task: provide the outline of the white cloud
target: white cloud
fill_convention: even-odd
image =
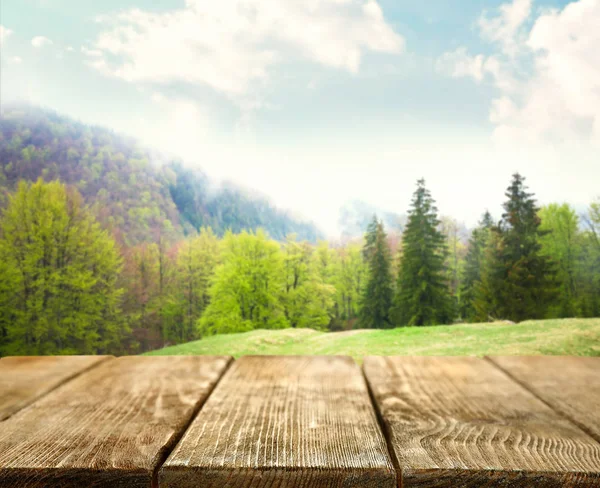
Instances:
[[[499,43],[505,53],[510,55],[515,54],[521,31],[524,24],[529,17],[531,12],[532,0],[513,0],[513,2],[501,5],[499,9],[498,15],[490,17],[487,13],[481,16],[478,23],[483,37],[490,41]]]
[[[104,72],[133,83],[157,83],[182,82],[205,85],[234,98],[244,96],[249,90],[251,84],[268,79],[271,68],[279,62],[301,59],[354,73],[358,72],[362,55],[367,51],[398,53],[403,50],[405,40],[386,23],[381,9],[375,0],[236,0],[225,2],[207,2],[203,0],[186,0],[185,8],[165,13],[152,13],[136,9],[119,14],[114,22],[96,40],[94,48],[122,60],[100,66]],[[98,22],[105,24],[112,21],[99,17]]]
[[[75,50],[72,46],[68,46],[66,49],[67,52],[74,52]]]
[[[444,53],[436,62],[436,71],[443,73],[455,78],[471,76],[478,81],[482,80],[484,76],[484,61],[485,57],[482,55],[474,56],[468,55],[466,47],[459,47],[454,51]]]
[[[8,58],[9,62],[13,64],[21,64],[22,62],[22,58],[18,56],[13,56]]]
[[[13,32],[12,30],[7,28],[2,25],[0,25],[0,42],[4,42]]]
[[[203,156],[206,156],[204,146],[207,142],[211,125],[210,118],[205,109],[193,101],[182,98],[168,98],[157,92],[153,92],[151,99],[161,107],[161,118],[159,122],[153,119],[140,118],[136,127],[130,128],[142,141],[150,146],[169,153],[176,148],[178,155],[189,160],[197,159],[199,144],[203,145]]]
[[[42,36],[37,36],[31,39],[31,45],[36,48],[41,48],[47,45],[50,45],[54,43],[51,40],[46,37]]]
[[[85,55],[89,57],[94,58],[102,57],[103,55],[102,51],[95,49],[90,49],[84,46],[81,47],[81,52]]]
[[[453,76],[467,76],[481,82],[487,75],[499,93],[490,106],[490,121],[496,126],[494,134],[497,140],[559,143],[586,140],[600,145],[600,65],[598,54],[600,43],[600,2],[596,0],[580,0],[570,3],[561,10],[553,9],[540,14],[533,21],[530,28],[524,28],[524,22],[530,15],[530,0],[515,0],[510,4],[502,6],[498,17],[480,22],[483,38],[499,43],[499,51],[487,57],[482,55],[472,56],[464,48],[442,55],[438,61],[444,72]]]
[[[166,101],[166,97],[159,92],[153,92],[151,96],[152,101],[156,103],[162,103]]]

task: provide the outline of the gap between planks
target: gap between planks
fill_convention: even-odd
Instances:
[[[175,434],[171,444],[167,445],[163,454],[160,458],[153,472],[151,488],[159,488],[159,482],[158,478],[159,472],[163,465],[171,454],[191,425],[208,399],[236,360],[232,356],[216,381],[208,390],[202,401],[198,403],[187,422],[184,424],[179,432]]]
[[[402,471],[394,449],[393,448],[389,430],[386,425],[379,407],[375,399],[373,390],[364,370],[364,368],[361,364],[360,370],[367,388],[372,407],[373,407],[379,427],[386,442],[386,446],[396,475],[397,488],[403,488]]]
[[[460,413],[444,407],[440,411],[432,404],[432,417],[412,404],[429,390],[419,390],[421,380],[432,381],[431,371],[421,378],[408,376],[394,378],[395,373],[388,377],[395,386],[385,386],[381,373],[392,365],[386,366],[377,374],[373,363],[368,374],[366,365],[370,362],[364,360],[363,370],[377,417],[386,440],[391,458],[398,475],[398,486],[452,486],[444,483],[467,483],[463,486],[478,486],[487,479],[489,483],[505,483],[509,486],[530,486],[531,482],[542,483],[546,486],[569,486],[573,483],[580,483],[584,486],[600,486],[600,446],[594,437],[590,436],[576,424],[545,402],[541,402],[532,392],[492,363],[480,360],[482,365],[488,365],[489,381],[494,380],[492,370],[505,379],[505,384],[498,387],[517,395],[517,405],[506,408],[498,406],[478,394],[472,398],[475,408],[473,413]],[[513,428],[510,423],[505,425],[501,417],[512,419],[516,414],[514,428],[516,433],[531,434],[534,438],[539,432],[536,422],[547,422],[549,439],[570,445],[572,441],[586,456],[578,461],[572,460],[573,467],[562,458],[549,462],[545,459],[546,455],[557,455],[549,451],[540,457],[537,448],[521,450],[503,441],[487,446],[471,441],[470,445],[477,450],[482,449],[472,460],[463,465],[466,446],[446,444],[419,447],[406,439],[406,429],[415,430],[414,435],[425,435],[424,439],[434,434],[428,431],[427,424],[439,415],[446,416],[448,422],[463,422],[467,429],[471,423],[476,427],[488,425],[489,434],[497,428],[509,434]],[[378,359],[396,360],[399,366],[403,364],[409,369],[431,362],[430,368],[438,361],[440,368],[445,360],[449,366],[461,358],[391,358]],[[433,459],[458,448],[456,461]],[[445,375],[453,376],[451,370],[443,373],[438,386],[434,390],[441,394]],[[502,458],[505,453],[509,457],[496,463],[489,463],[489,456]],[[519,424],[519,417],[524,415],[524,407],[533,409],[523,419],[525,423]],[[464,393],[468,395],[473,388],[466,383]],[[536,400],[528,407],[527,395]],[[530,415],[534,416],[531,424],[526,417]],[[481,461],[476,461],[478,455],[484,456]],[[398,414],[405,420],[398,420]],[[424,422],[423,431],[419,425]],[[540,407],[534,408],[536,401]]]
[[[114,360],[115,356],[107,355],[99,356],[9,356],[0,358],[0,371],[8,364],[12,362],[22,363],[50,362],[50,365],[39,364],[39,367],[45,366],[50,372],[61,373],[60,363],[65,362],[66,371],[59,380],[53,383],[51,378],[41,378],[35,375],[19,378],[20,382],[14,385],[14,378],[4,379],[0,378],[0,394],[4,386],[6,388],[3,394],[23,395],[23,399],[5,403],[3,407],[0,403],[0,422],[6,421],[17,413],[39,401],[62,386],[110,360]],[[70,365],[73,359],[90,361],[87,365],[80,368],[75,364]]]

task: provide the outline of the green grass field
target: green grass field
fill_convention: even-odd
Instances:
[[[498,323],[464,324],[449,326],[421,327],[409,327],[390,330],[360,330],[332,333],[319,332],[309,329],[258,330],[246,333],[211,336],[201,340],[146,353],[150,355],[231,355],[235,357],[259,354],[291,355],[296,354],[319,355],[349,355],[360,361],[367,355],[529,355],[567,355],[600,356],[600,319],[564,319],[560,320],[529,321],[515,324]]]

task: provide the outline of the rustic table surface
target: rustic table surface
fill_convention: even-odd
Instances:
[[[0,487],[233,487],[237,488],[464,487],[600,487],[600,358],[556,357],[366,357],[362,369],[351,358],[338,356],[250,356],[239,359],[213,356],[99,357],[9,357],[0,359]]]

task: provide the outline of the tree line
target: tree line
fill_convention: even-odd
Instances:
[[[486,211],[479,225],[465,238],[455,220],[439,217],[435,202],[423,180],[418,181],[401,239],[387,235],[383,223],[374,216],[363,240],[336,246],[324,241],[315,246],[290,234],[284,242],[273,241],[263,230],[226,233],[221,239],[207,226],[195,237],[172,243],[168,233],[156,235],[155,242],[126,247],[98,223],[93,208],[86,207],[77,190],[58,181],[18,184],[0,218],[0,354],[134,353],[192,340],[213,334],[292,327],[337,330],[356,328],[383,328],[488,321],[600,315],[600,201],[591,204],[588,212],[580,218],[568,204],[551,204],[539,209],[522,176],[515,174],[507,190],[504,212],[498,222]]]

